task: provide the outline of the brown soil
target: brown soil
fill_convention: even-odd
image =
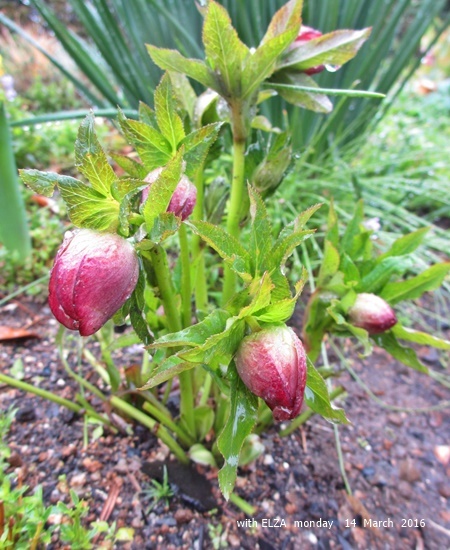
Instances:
[[[375,403],[346,371],[339,379],[349,394],[344,406],[353,425],[339,427],[345,468],[353,496],[347,497],[339,467],[333,426],[315,417],[291,436],[281,439],[274,427],[262,437],[266,452],[251,465],[239,470],[237,493],[256,508],[255,516],[248,518],[232,504],[224,501],[219,492],[216,471],[198,468],[203,478],[180,472],[170,465],[169,480],[181,479],[179,491],[166,507],[162,502],[150,511],[141,491],[150,485],[152,465],[168,460],[168,452],[150,432],[136,425],[131,435],[105,433],[94,441],[91,427],[88,446],[83,446],[83,419],[54,404],[7,387],[0,387],[0,403],[3,410],[12,405],[18,409],[7,441],[13,451],[11,466],[31,488],[42,483],[46,503],[69,502],[69,488],[73,488],[90,506],[88,521],[98,519],[107,504],[113,506],[108,522],[135,528],[134,542],[116,546],[134,549],[209,548],[312,549],[444,549],[450,546],[449,427],[449,408],[416,414],[387,409]],[[46,307],[24,299],[11,302],[0,309],[0,326],[23,327],[31,320],[39,338],[7,341],[0,346],[0,369],[7,374],[16,359],[22,358],[26,381],[71,399],[78,389],[67,377],[58,358],[54,342],[57,326]],[[434,381],[393,361],[380,350],[367,359],[351,358],[352,367],[379,399],[399,408],[434,408],[450,397],[450,392]],[[423,359],[437,370],[441,369],[438,355],[425,349],[419,351]],[[134,347],[121,357],[124,365],[133,361],[138,350]],[[50,548],[64,548],[56,536]],[[205,491],[200,496],[192,490],[192,485]],[[212,497],[207,482],[198,481],[207,478],[212,486]],[[192,478],[191,487],[182,480]]]

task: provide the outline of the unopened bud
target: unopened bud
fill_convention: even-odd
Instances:
[[[303,401],[304,392],[306,383],[306,355],[302,343],[291,328],[283,325],[263,329],[244,338],[241,343],[235,357],[237,370],[243,382],[251,392],[263,399],[273,412],[274,419],[279,421],[292,419],[299,415]]]
[[[183,174],[172,196],[166,212],[171,212],[184,221],[193,211],[196,203],[197,189],[195,185]],[[149,183],[150,185],[142,191],[142,203],[145,202],[148,196],[151,185],[156,181],[164,168],[157,168],[148,174],[144,180],[144,181]]]
[[[388,330],[397,323],[397,319],[393,310],[386,301],[376,295],[369,293],[360,293],[357,297],[355,302],[348,312],[349,320],[353,325],[364,329],[370,334],[377,334],[382,333]]]
[[[302,25],[299,34],[295,40],[293,46],[294,47],[298,46],[318,37],[322,36],[322,32],[308,26]],[[322,64],[317,66],[306,69],[303,72],[309,75],[316,74],[322,72],[326,67]]]
[[[120,308],[131,295],[137,283],[139,272],[138,258],[132,245],[118,235],[106,233],[100,233],[85,229],[67,232],[55,259],[49,282],[49,305],[56,319],[67,328],[79,331],[82,336],[89,336],[101,328]]]

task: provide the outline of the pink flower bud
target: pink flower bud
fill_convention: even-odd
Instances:
[[[302,343],[291,328],[284,326],[273,326],[252,334],[243,339],[236,354],[235,359],[237,370],[242,380],[251,392],[263,399],[273,412],[274,419],[279,421],[292,419],[299,415],[302,404],[306,382],[306,355]]]
[[[386,301],[376,295],[368,293],[360,293],[357,297],[355,302],[348,312],[350,321],[353,325],[364,329],[370,334],[377,334],[382,333],[388,330],[397,323],[397,319],[393,310]]]
[[[56,319],[67,328],[79,331],[82,336],[88,336],[100,329],[125,302],[131,295],[137,283],[139,271],[138,259],[133,246],[117,234],[101,233],[85,229],[65,233],[64,241],[57,254],[51,273],[49,285],[49,305]]]
[[[322,32],[313,28],[303,25],[302,25],[300,29],[299,35],[297,37],[294,42],[294,47],[305,43],[311,40],[322,36]],[[303,71],[305,73],[309,75],[317,74],[321,72],[325,69],[325,65],[317,65],[319,66],[312,67]]]
[[[171,212],[184,221],[193,211],[196,203],[197,189],[193,183],[185,176],[183,174],[173,194],[167,209],[167,212]],[[149,173],[146,177],[144,181],[149,183],[150,185],[142,191],[142,204],[147,199],[151,185],[155,182],[164,168],[158,168]]]

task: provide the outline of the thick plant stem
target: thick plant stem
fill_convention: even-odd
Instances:
[[[181,320],[178,310],[170,272],[166,254],[162,246],[156,245],[150,252],[158,286],[166,315],[170,332],[179,332],[182,328]],[[191,435],[195,435],[194,403],[192,381],[190,372],[186,371],[179,374],[181,400],[180,403],[180,412],[185,421]]]
[[[206,311],[208,302],[207,297],[207,288],[204,253],[200,236],[194,234],[191,241],[193,262],[195,266],[195,276],[194,280],[195,296],[195,305],[197,311]],[[197,190],[197,197],[195,206],[192,217],[195,220],[203,220],[204,198],[204,190],[203,167],[202,165],[197,172],[195,183]]]
[[[240,228],[239,226],[245,190],[244,181],[245,157],[245,140],[235,137],[233,147],[233,172],[231,192],[228,211],[227,224],[227,230],[230,235],[239,239]],[[225,267],[223,293],[222,296],[222,303],[225,304],[228,300],[232,298],[235,292],[236,284],[236,274],[227,265]]]
[[[182,269],[181,287],[182,309],[182,321],[183,329],[191,325],[191,266],[189,250],[189,243],[186,228],[184,224],[181,224],[179,231],[180,252]]]
[[[156,245],[150,252],[151,257],[162,302],[164,307],[164,311],[167,318],[168,327],[171,332],[176,332],[181,330],[182,326],[174,291],[166,253],[164,249],[160,245]]]
[[[167,431],[167,430],[156,421],[126,402],[116,396],[112,396],[110,402],[112,406],[122,411],[129,416],[151,430],[165,444],[166,444],[176,457],[183,463],[188,464],[189,459],[183,450]]]
[[[76,413],[82,414],[84,409],[79,405],[56,395],[53,393],[33,386],[27,383],[20,381],[16,379],[0,373],[0,382],[16,388],[26,392],[28,392],[63,406],[71,410]]]

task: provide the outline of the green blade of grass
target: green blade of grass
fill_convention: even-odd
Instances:
[[[28,229],[24,203],[20,189],[9,127],[3,102],[0,105],[0,183],[2,200],[0,200],[0,239],[8,250],[17,252],[22,261],[31,253],[31,241]]]

